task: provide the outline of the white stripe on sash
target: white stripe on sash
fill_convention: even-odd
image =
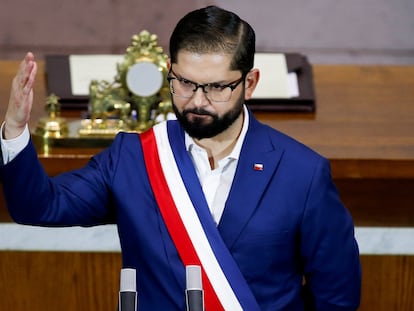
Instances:
[[[167,182],[179,214],[193,244],[205,271],[215,291],[225,310],[230,310],[234,311],[243,310],[216,258],[205,233],[186,189],[175,161],[173,153],[169,143],[167,128],[167,122],[163,122],[153,127],[154,134],[157,142],[158,153],[160,158],[160,162]]]

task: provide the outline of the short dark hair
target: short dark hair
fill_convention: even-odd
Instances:
[[[171,36],[169,46],[171,61],[173,63],[177,63],[177,54],[181,50],[198,53],[206,53],[223,52],[227,54],[233,55],[230,70],[240,70],[243,74],[247,74],[253,67],[254,63],[255,45],[255,34],[253,29],[249,24],[234,13],[220,8],[216,6],[209,6],[188,13],[178,22]]]

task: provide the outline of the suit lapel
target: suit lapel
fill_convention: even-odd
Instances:
[[[256,209],[259,201],[272,177],[274,175],[284,150],[275,147],[270,140],[267,127],[259,124],[253,117],[250,117],[249,126],[245,141],[243,145],[231,190],[220,222],[218,228],[224,241],[229,249],[231,248]]]
[[[223,240],[229,249],[231,248],[254,212],[263,193],[275,172],[283,153],[283,149],[275,147],[270,138],[268,128],[259,123],[249,111],[250,117],[249,122],[249,126],[240,156],[234,179],[218,229]],[[170,130],[175,132],[174,138],[171,144],[175,151],[176,159],[180,167],[187,168],[182,171],[182,176],[187,186],[187,188],[199,215],[211,226],[215,226],[200,185],[197,181],[197,176],[191,160],[185,150],[184,143],[184,134],[182,128],[175,122],[169,122]],[[255,168],[255,164],[262,165],[262,170]]]

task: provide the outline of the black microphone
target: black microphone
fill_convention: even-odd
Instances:
[[[190,265],[186,267],[186,289],[185,293],[186,295],[186,299],[187,311],[204,311],[204,294],[202,284],[201,267],[196,265]]]
[[[137,303],[136,278],[136,270],[131,268],[125,268],[121,269],[120,280],[119,303],[118,308],[119,311],[137,311]]]

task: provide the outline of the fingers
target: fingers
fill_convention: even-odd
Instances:
[[[25,86],[24,89],[24,93],[27,94],[33,89],[34,84],[37,71],[37,64],[34,60],[34,58],[31,60],[30,60],[27,67],[28,73]]]
[[[26,95],[30,93],[33,87],[35,79],[35,76],[37,72],[37,63],[35,62],[33,53],[28,52],[25,57],[21,63],[17,74],[15,78],[15,87],[23,94],[21,95]]]
[[[33,88],[37,71],[37,65],[35,61],[33,53],[28,52],[20,64],[16,75],[13,80],[12,85],[9,102],[5,117],[5,127],[4,136],[12,138],[17,137],[25,127],[30,118],[30,114],[33,102]]]
[[[14,102],[12,103],[18,106],[26,104],[26,102],[31,100],[35,78],[37,71],[37,64],[34,59],[34,55],[30,52],[28,52],[20,65],[18,71],[13,81],[11,93],[11,100]]]

